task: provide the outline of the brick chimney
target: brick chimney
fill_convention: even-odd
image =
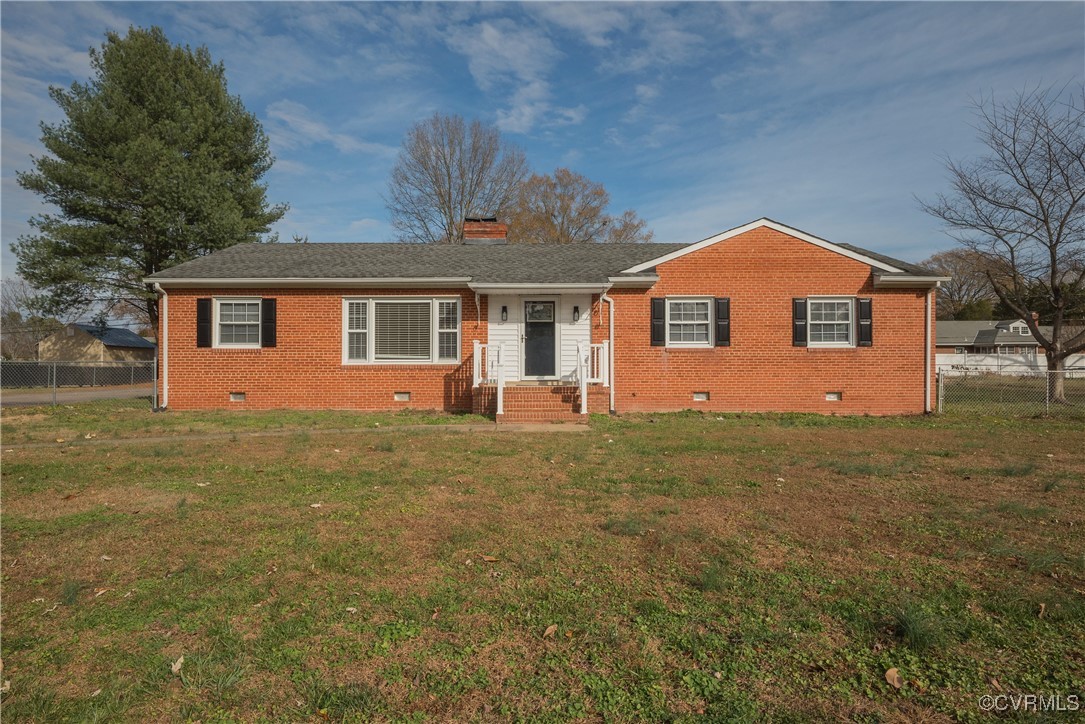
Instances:
[[[473,245],[502,245],[507,243],[507,224],[499,223],[496,217],[465,217],[463,227],[463,238],[464,244]]]

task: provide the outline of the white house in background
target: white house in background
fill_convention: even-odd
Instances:
[[[1029,374],[1046,370],[1047,364],[1043,347],[1033,336],[1023,319],[993,321],[939,321],[936,326],[936,364],[939,370],[950,372],[990,371],[1005,374]],[[1066,360],[1066,369],[1085,366],[1085,355],[1074,355]],[[1040,326],[1040,332],[1046,335],[1051,335],[1051,326]]]

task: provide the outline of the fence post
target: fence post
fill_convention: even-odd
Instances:
[[[157,355],[152,362],[152,411],[156,410],[158,406],[157,402],[158,398],[157,393],[158,380],[157,373]]]
[[[944,370],[938,370],[937,377],[937,413],[943,413],[944,386]]]
[[[53,406],[57,406],[57,363],[53,361],[52,368],[52,402]]]
[[[1047,370],[1045,376],[1045,415],[1050,415],[1050,407],[1051,387],[1053,383],[1052,372],[1051,370]]]

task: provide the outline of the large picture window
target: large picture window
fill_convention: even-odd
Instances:
[[[849,298],[810,298],[808,302],[809,310],[809,346],[853,346],[854,342],[853,300]]]
[[[458,363],[460,355],[460,322],[459,299],[404,298],[386,299],[344,299],[343,342],[345,363]]]

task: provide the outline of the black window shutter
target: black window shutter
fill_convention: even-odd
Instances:
[[[804,298],[793,298],[793,346],[807,346],[807,300]]]
[[[261,300],[261,328],[260,333],[261,347],[276,347],[276,298],[265,298]]]
[[[665,306],[666,302],[665,298],[651,298],[651,346],[664,346],[666,337],[666,311]]]
[[[212,300],[209,298],[198,298],[196,301],[196,347],[212,347]]]
[[[730,346],[730,298],[715,298],[715,323],[716,327],[715,346]]]
[[[863,346],[868,347],[872,346],[872,299],[868,298],[861,298],[857,300],[858,302],[858,346]]]

